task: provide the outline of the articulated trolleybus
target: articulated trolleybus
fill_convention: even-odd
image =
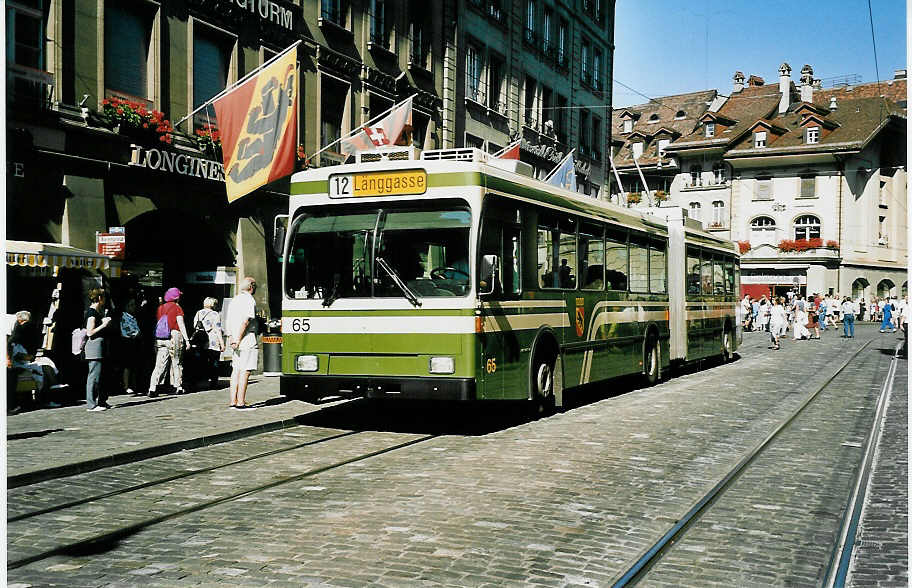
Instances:
[[[664,216],[641,213],[579,195],[532,178],[529,165],[515,160],[498,160],[476,149],[418,151],[410,147],[381,153],[364,153],[356,163],[303,171],[293,175],[283,266],[283,343],[281,389],[284,395],[311,401],[328,396],[457,400],[529,399],[537,406],[562,405],[564,389],[628,374],[641,373],[649,384],[658,380],[671,364],[717,356],[729,359],[742,336],[736,314],[740,270],[736,245],[705,232],[679,208],[655,209]]]

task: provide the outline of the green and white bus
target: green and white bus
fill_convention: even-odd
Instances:
[[[328,396],[457,400],[530,399],[535,406],[562,405],[564,389],[639,372],[652,384],[674,363],[732,355],[741,337],[738,319],[739,263],[737,245],[709,234],[677,208],[654,209],[665,216],[646,214],[582,196],[534,179],[527,163],[496,159],[476,149],[419,151],[404,148],[361,155],[356,163],[303,171],[292,176],[288,230],[284,250],[281,393],[308,401]]]

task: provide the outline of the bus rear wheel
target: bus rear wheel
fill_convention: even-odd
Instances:
[[[643,372],[645,383],[649,386],[656,384],[659,378],[659,350],[657,341],[654,337],[650,337],[646,343],[644,357],[644,372]]]
[[[727,363],[731,361],[733,357],[732,344],[732,336],[731,329],[727,326],[723,329],[721,343],[721,354],[723,363]]]

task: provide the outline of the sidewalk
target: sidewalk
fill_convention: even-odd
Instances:
[[[52,409],[43,409],[7,416],[7,485],[11,488],[44,480],[174,452],[297,425],[297,418],[326,406],[317,406],[279,396],[279,378],[251,375],[246,402],[258,409],[241,411],[228,408],[229,398],[226,377],[219,389],[178,396],[166,395],[155,397],[119,395],[108,398],[112,409],[104,412],[87,412],[84,404]]]

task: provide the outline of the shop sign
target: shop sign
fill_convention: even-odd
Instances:
[[[178,174],[190,177],[197,177],[210,180],[224,182],[224,168],[221,163],[195,156],[152,148],[146,148],[132,143],[131,147],[132,151],[129,165]]]
[[[109,226],[108,233],[117,234],[125,234],[125,227],[110,227]]]
[[[520,146],[521,150],[551,162],[556,166],[563,161],[565,154],[551,145],[537,144],[533,144],[522,138]],[[575,171],[587,180],[591,177],[591,165],[587,162],[575,158],[574,163]]]
[[[294,31],[293,24],[293,14],[291,9],[284,7],[272,0],[228,0],[229,3],[235,3],[238,7],[247,11],[257,16],[263,21],[283,27],[290,31]]]
[[[764,284],[787,285],[807,285],[807,275],[801,275],[765,274],[756,274],[748,275],[742,274],[741,279],[741,284]]]
[[[25,164],[22,162],[8,162],[8,172],[12,177],[25,178]]]
[[[96,233],[96,249],[97,253],[111,257],[113,259],[123,260],[125,257],[125,233],[112,233]]]

